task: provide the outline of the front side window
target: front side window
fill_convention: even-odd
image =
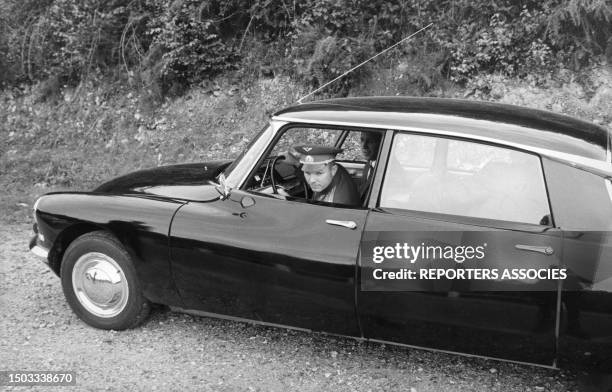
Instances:
[[[399,133],[395,135],[381,193],[380,206],[389,208],[472,217],[542,225],[550,225],[550,212],[540,159],[536,155],[501,147],[468,141],[421,135]]]
[[[369,182],[373,176],[375,160],[378,154],[378,147],[383,133],[379,131],[353,130],[327,127],[289,126],[280,133],[274,144],[268,147],[267,152],[243,187],[249,192],[269,195],[280,199],[289,198],[295,201],[313,202],[358,207],[363,205],[364,198],[367,193]],[[367,148],[363,148],[361,140],[367,136],[368,140],[372,139]]]

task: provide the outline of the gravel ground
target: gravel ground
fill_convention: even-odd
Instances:
[[[92,390],[168,391],[181,390],[218,391],[387,391],[564,391],[587,390],[575,373],[567,371],[557,371],[492,361],[368,343],[354,340],[186,315],[158,308],[144,325],[134,330],[119,332],[93,329],[82,322],[72,313],[64,299],[59,280],[38,258],[27,251],[27,243],[31,233],[31,225],[16,224],[0,227],[0,308],[4,314],[0,321],[0,370],[76,371],[77,387],[69,390],[87,391]],[[43,391],[64,390],[70,387],[38,387]]]

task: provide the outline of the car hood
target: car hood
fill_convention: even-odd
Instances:
[[[97,187],[92,191],[96,193],[119,194],[139,194],[179,199],[203,201],[217,199],[219,194],[213,186],[209,184],[220,172],[228,166],[231,161],[224,160],[201,163],[171,165],[137,171],[115,178]]]

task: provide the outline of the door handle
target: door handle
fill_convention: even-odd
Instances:
[[[517,249],[527,251],[540,253],[549,256],[554,254],[554,250],[552,247],[548,246],[535,246],[519,244],[516,244],[515,247]]]
[[[327,219],[326,222],[327,224],[340,226],[348,228],[353,230],[357,228],[357,224],[353,221],[347,221],[335,220]]]

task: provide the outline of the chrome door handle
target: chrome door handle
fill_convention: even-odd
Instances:
[[[554,250],[552,247],[548,246],[535,246],[527,245],[517,244],[516,243],[515,248],[521,250],[534,252],[541,253],[548,256],[554,254]]]
[[[340,226],[348,228],[353,230],[357,228],[357,224],[353,221],[344,221],[327,219],[326,222],[327,224]]]

